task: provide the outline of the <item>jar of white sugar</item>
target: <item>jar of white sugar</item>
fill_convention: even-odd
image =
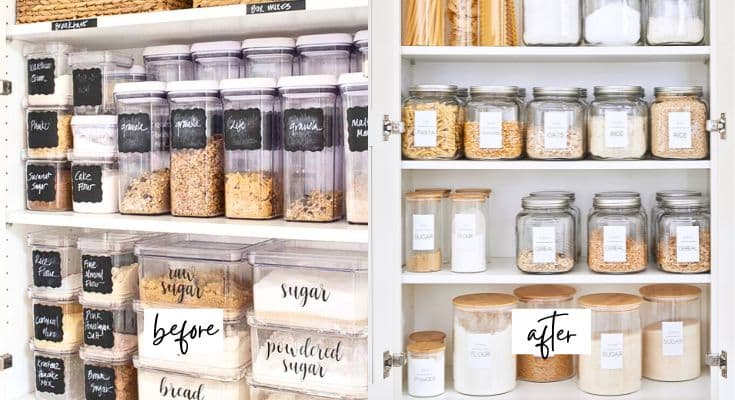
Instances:
[[[584,35],[585,43],[592,45],[612,45],[623,46],[640,44],[642,31],[641,0],[584,0]]]
[[[599,159],[640,159],[644,157],[648,150],[649,137],[648,132],[648,104],[643,100],[644,90],[641,86],[598,86],[594,87],[595,100],[590,104],[588,126],[588,138],[591,157]]]
[[[704,39],[706,26],[705,21],[705,0],[649,0],[647,14],[648,21],[647,32],[647,41],[649,45],[696,45],[701,43]]]
[[[50,42],[45,44],[28,45],[23,48],[23,54],[25,58],[27,70],[27,102],[29,106],[44,105],[72,105],[72,73],[69,63],[69,55],[72,49],[70,45],[59,42]]]
[[[116,157],[112,156],[82,155],[76,155],[70,152],[68,157],[71,161],[72,201],[74,211],[84,213],[109,214],[118,212],[119,171]]]
[[[407,378],[408,382],[408,392],[410,396],[419,397],[432,397],[440,395],[444,393],[445,353],[445,346],[443,342],[429,342],[418,342],[412,343],[407,346],[408,368]]]
[[[488,196],[480,192],[462,192],[451,194],[452,208],[451,235],[451,271],[456,272],[481,272],[487,269],[487,226],[486,205]]]
[[[579,44],[581,40],[581,0],[523,0],[523,40],[526,45],[557,46],[573,46]]]

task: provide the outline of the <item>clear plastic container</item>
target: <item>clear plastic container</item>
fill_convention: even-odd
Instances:
[[[329,34],[323,34],[299,36],[296,41],[296,49],[299,57],[300,71],[301,75],[313,75],[330,74],[336,76],[341,74],[350,72],[350,59],[352,48],[353,39],[352,35],[344,33],[333,33]]]
[[[658,219],[657,245],[658,249],[658,266],[662,271],[676,273],[702,273],[710,271],[711,265],[711,229],[709,205],[709,200],[701,197],[689,197],[685,198],[667,198],[662,201],[662,211]]]
[[[571,160],[582,159],[586,153],[586,134],[587,106],[581,88],[534,87],[533,91],[535,99],[528,103],[526,127],[526,149],[528,157],[532,159],[563,160]]]
[[[117,70],[109,73],[107,81],[108,81],[107,96],[106,101],[112,104],[115,104],[114,89],[117,85],[125,83],[143,82],[147,80],[147,77],[145,67],[141,65],[133,65],[131,68],[123,70]]]
[[[657,253],[658,231],[658,221],[663,211],[662,206],[664,199],[670,198],[701,197],[702,193],[698,191],[688,190],[665,190],[663,191],[656,192],[656,202],[654,206],[651,210],[649,221],[650,221],[649,234],[649,245],[651,248],[652,255],[654,260],[657,260],[658,255]]]
[[[82,343],[83,320],[82,313],[82,307],[78,301],[78,292],[72,291],[65,293],[52,294],[47,291],[31,288],[29,292],[32,304],[33,326],[33,345],[39,350],[55,352],[63,352],[76,350]]]
[[[445,389],[445,346],[444,342],[431,341],[427,342],[415,342],[407,345],[406,351],[407,355],[407,383],[409,395],[415,397],[431,397],[438,396],[444,393]]]
[[[72,114],[72,106],[53,106],[33,107],[29,106],[26,110],[26,125],[27,153],[29,157],[37,158],[62,159],[66,157],[66,153],[73,147],[73,139],[71,126]]]
[[[250,387],[250,400],[332,400],[336,399],[349,400],[366,400],[368,397],[338,396],[328,396],[326,397],[314,394],[308,393],[302,390],[295,390],[278,387],[263,385],[251,379],[253,378],[248,376],[248,383]]]
[[[72,73],[69,63],[69,55],[72,50],[70,45],[60,42],[51,42],[42,44],[28,44],[22,49],[26,64],[27,103],[31,106],[66,105],[72,105]]]
[[[583,28],[585,43],[589,45],[618,46],[629,46],[641,44],[643,28],[642,24],[644,11],[641,0],[583,0],[584,10]]]
[[[117,151],[117,129],[118,119],[116,115],[86,115],[80,116],[78,115],[71,118],[71,126],[73,134],[73,153],[80,155],[94,155],[115,156]]]
[[[83,324],[84,344],[82,348],[87,354],[94,357],[111,359],[120,355],[134,353],[138,345],[136,322],[136,317],[133,310],[133,304],[131,299],[120,301],[90,301],[85,299],[83,294],[80,300],[83,310]]]
[[[494,159],[517,159],[523,155],[524,147],[524,135],[522,130],[523,104],[517,100],[519,88],[514,86],[475,86],[469,89],[471,98],[466,107],[464,127],[464,149],[467,159],[489,160]]]
[[[195,80],[210,80],[219,81],[225,79],[234,79],[243,77],[243,68],[241,48],[241,43],[234,41],[221,41],[217,42],[205,42],[195,43],[191,45],[191,53],[195,66]]]
[[[405,125],[402,141],[402,153],[404,158],[420,160],[425,159],[454,159],[460,157],[462,150],[462,124],[460,102],[456,95],[458,87],[451,85],[418,85],[410,88],[408,97],[403,103],[402,117]]]
[[[343,136],[340,131],[337,78],[331,75],[307,75],[281,78],[278,84],[281,96],[283,115],[281,126],[284,144],[284,218],[289,221],[329,222],[341,219],[344,214],[344,203]]]
[[[647,44],[652,45],[697,45],[703,42],[706,30],[705,5],[705,0],[679,0],[675,1],[665,0],[648,0],[647,5]]]
[[[91,52],[78,52],[70,54],[70,63],[73,70],[73,101],[75,115],[112,114],[116,113],[113,95],[113,88],[116,79],[113,75],[130,70],[133,64],[133,58],[126,54],[113,51],[93,51]]]
[[[49,296],[77,293],[81,288],[81,272],[80,253],[77,247],[77,239],[81,232],[73,229],[64,228],[39,231],[27,234],[27,243],[30,249],[30,263],[32,268],[34,291],[41,295],[48,293]]]
[[[31,159],[24,156],[25,164],[25,169],[26,209],[33,211],[68,211],[72,210],[71,170],[70,163],[65,160]]]
[[[346,218],[349,223],[362,224],[367,224],[369,217],[369,175],[368,138],[369,134],[368,127],[369,112],[368,107],[368,78],[361,73],[341,74],[339,81],[341,92],[343,118],[342,127],[344,132],[346,191]]]
[[[118,112],[117,139],[119,174],[119,206],[121,214],[138,214],[151,215],[168,213],[170,209],[170,174],[169,167],[170,115],[166,92],[166,85],[162,82],[151,81],[118,84],[114,89]]]
[[[369,30],[362,30],[357,32],[356,32],[353,38],[354,53],[353,55],[355,63],[354,63],[352,68],[354,72],[359,72],[367,76],[369,71]],[[356,63],[357,68],[353,68]]]
[[[267,78],[278,79],[284,76],[290,76],[294,75],[295,54],[296,54],[294,38],[280,37],[274,37],[270,38],[256,38],[244,40],[242,44],[242,50],[245,66],[245,72],[244,77],[251,78]]]
[[[224,132],[222,103],[219,96],[219,85],[217,81],[207,81],[188,81],[168,82],[167,87],[170,106],[171,122],[171,214],[177,216],[186,216],[209,217],[224,214]]]
[[[442,193],[427,191],[406,193],[405,214],[405,230],[404,234],[406,258],[405,266],[407,272],[435,272],[441,270],[442,263],[443,241],[443,232]]]
[[[523,42],[529,46],[574,46],[580,43],[582,38],[582,24],[581,20],[582,8],[581,0],[558,0],[554,1],[544,0],[523,0]]]
[[[689,87],[655,87],[655,94],[656,98],[650,107],[652,154],[655,157],[667,159],[703,159],[709,157],[709,133],[706,128],[708,113],[708,107],[703,98],[703,88],[699,86]]]
[[[224,111],[225,169],[225,215],[230,218],[269,219],[281,216],[283,212],[283,156],[279,131],[281,112],[275,80],[270,78],[249,78],[222,81],[220,85]]]
[[[596,86],[594,90],[595,100],[591,103],[589,111],[588,132],[591,157],[602,159],[642,159],[648,151],[649,136],[648,127],[648,104],[643,100],[644,90],[641,86]]]
[[[559,197],[526,197],[521,200],[523,209],[516,217],[516,249],[517,266],[521,271],[530,273],[551,274],[568,272],[574,268],[577,256],[576,247],[576,221],[567,198]]]
[[[194,65],[192,60],[191,49],[190,45],[176,45],[154,46],[144,48],[143,53],[143,57],[147,80],[164,82],[194,80]]]
[[[72,187],[72,196],[73,208],[75,212],[100,214],[110,214],[119,212],[118,202],[119,174],[117,159],[113,156],[99,156],[89,155],[85,156],[75,155],[70,152],[69,157],[71,161]]]
[[[487,267],[487,222],[488,218],[486,214],[488,210],[487,205],[488,195],[481,192],[461,192],[450,195],[452,205],[451,220],[451,272],[469,273],[486,271]]]
[[[72,349],[63,351],[49,351],[30,345],[33,353],[33,362],[35,381],[35,400],[75,400],[84,398],[84,371],[78,351],[78,346]]]
[[[79,353],[84,365],[84,392],[87,400],[132,400],[137,399],[137,371],[133,365],[132,354],[128,352],[120,352],[107,357],[101,357],[90,352],[88,348],[82,348]]]
[[[588,218],[588,263],[590,270],[600,273],[608,273],[619,274],[639,272],[645,270],[648,264],[648,252],[647,217],[641,206],[641,197],[607,197],[595,197],[593,201],[593,209]]]

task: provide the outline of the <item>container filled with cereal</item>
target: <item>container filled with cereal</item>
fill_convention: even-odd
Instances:
[[[576,249],[576,220],[569,203],[569,199],[564,197],[526,197],[522,199],[523,210],[516,216],[516,258],[517,266],[522,272],[548,274],[568,272],[574,268],[577,254]]]
[[[341,92],[343,118],[342,127],[344,131],[345,156],[346,194],[346,216],[348,223],[367,224],[369,207],[368,197],[369,175],[368,164],[369,160],[368,155],[368,79],[361,73],[341,74],[339,81]]]
[[[29,106],[26,110],[26,125],[27,153],[29,157],[37,158],[62,159],[66,157],[66,153],[73,147],[73,137],[71,128],[72,110],[72,106]]]
[[[33,159],[24,155],[25,167],[26,209],[33,211],[72,211],[71,180],[71,165],[67,160]]]
[[[464,146],[465,156],[470,159],[516,159],[522,157],[524,142],[522,127],[522,103],[518,101],[518,87],[512,86],[478,86],[470,88],[471,98],[466,107],[466,119],[464,123]]]
[[[456,95],[457,87],[452,85],[418,85],[410,88],[408,98],[404,101],[402,116],[405,127],[402,140],[402,151],[404,158],[420,160],[425,159],[454,159],[460,157],[462,150],[462,130],[460,116],[460,104]]]
[[[708,199],[701,197],[689,197],[687,198],[665,198],[662,202],[662,211],[658,219],[657,247],[658,251],[658,266],[662,271],[675,273],[699,273],[708,272],[711,267],[711,249],[710,216]]]
[[[70,63],[73,70],[73,102],[75,115],[115,114],[115,107],[113,95],[113,75],[129,71],[133,64],[133,59],[130,55],[114,51],[94,51],[90,52],[78,52],[70,54]]]
[[[655,87],[655,99],[650,108],[652,153],[654,157],[668,159],[703,159],[709,157],[709,134],[706,128],[708,113],[708,108],[702,97],[704,92],[701,86],[693,86],[689,87]]]

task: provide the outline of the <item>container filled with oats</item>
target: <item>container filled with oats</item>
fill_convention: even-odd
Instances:
[[[676,273],[696,273],[709,272],[711,265],[711,245],[709,204],[707,198],[699,197],[690,197],[688,198],[667,198],[662,201],[662,212],[658,220],[657,246],[658,250],[658,265],[661,270]]]
[[[569,205],[569,199],[564,197],[526,197],[522,199],[523,210],[516,216],[516,254],[517,266],[521,271],[531,273],[550,274],[568,272],[574,268],[576,260],[576,223],[574,215]]]
[[[403,104],[402,118],[405,125],[405,131],[402,138],[402,153],[405,158],[418,160],[435,159],[454,159],[461,156],[462,148],[462,130],[460,114],[460,102],[457,96],[457,87],[452,85],[418,85],[410,88],[408,97]]]
[[[435,272],[441,270],[442,263],[443,235],[442,193],[427,191],[406,193],[405,222],[405,227],[406,271],[411,272]]]
[[[341,74],[339,81],[341,91],[343,118],[342,126],[344,131],[345,151],[346,201],[346,216],[348,223],[367,224],[369,205],[368,197],[369,175],[368,165],[369,161],[368,152],[368,78],[361,73]]]
[[[528,157],[532,159],[549,160],[571,160],[582,159],[586,153],[586,129],[587,107],[584,98],[582,89],[570,87],[537,87],[533,88],[534,100],[528,103],[526,126],[526,146]]]
[[[72,110],[71,106],[61,106],[30,107],[26,108],[26,122],[27,152],[28,156],[36,158],[61,159],[65,158],[67,153],[73,146],[73,137],[71,128]]]
[[[470,88],[471,99],[466,107],[466,120],[464,124],[464,146],[465,156],[470,159],[516,159],[522,157],[524,142],[522,129],[523,105],[519,100],[519,88],[514,86],[477,86]]]
[[[595,197],[593,201],[594,208],[588,219],[588,264],[590,269],[595,272],[606,273],[627,273],[644,271],[648,263],[647,220],[645,212],[641,207],[641,198],[636,196],[625,196],[612,197],[607,196],[603,197]]]
[[[704,89],[700,86],[692,86],[688,87],[655,87],[656,100],[651,104],[650,112],[651,116],[652,153],[654,157],[670,159],[703,159],[709,157],[709,134],[706,129],[706,124],[708,113],[708,108],[702,97]]]

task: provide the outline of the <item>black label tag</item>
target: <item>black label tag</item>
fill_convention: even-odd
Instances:
[[[151,151],[151,119],[149,114],[145,113],[138,113],[134,114],[118,114],[118,148],[121,153],[145,153]]]
[[[65,392],[65,367],[64,360],[59,358],[52,358],[37,356],[35,358],[36,390],[39,392],[56,394],[57,395],[63,395]]]
[[[207,138],[206,137],[206,113],[204,109],[197,108],[193,109],[177,109],[171,111],[172,148],[176,149],[201,149],[206,147]]]
[[[56,195],[56,167],[52,165],[28,165],[26,173],[27,187],[27,195],[29,201],[51,202],[55,201]]]
[[[28,83],[28,95],[47,95],[54,94],[55,90],[55,58],[43,58],[41,59],[29,59],[27,63]]]
[[[330,145],[325,138],[325,119],[323,110],[319,108],[311,108],[307,109],[289,109],[284,111],[284,121],[285,139],[284,137],[285,150],[290,152],[301,151],[309,151],[313,152],[322,151],[324,147]]]
[[[51,23],[52,31],[72,30],[79,29],[92,28],[97,27],[97,18],[88,18],[86,19],[67,20],[59,21],[55,21]]]
[[[72,170],[73,200],[74,202],[97,203],[101,202],[103,197],[102,186],[102,167],[99,165],[73,165]]]
[[[84,308],[84,343],[87,345],[96,346],[108,349],[112,348],[114,345],[113,322],[113,316],[112,311],[91,309]]]
[[[261,110],[255,108],[241,110],[225,110],[224,117],[225,148],[228,150],[257,150],[263,148],[267,149],[270,146],[264,146],[264,142],[261,129],[264,123],[268,129],[270,126],[269,120],[270,114],[266,114],[266,121],[262,120]]]
[[[85,364],[84,370],[85,378],[85,392],[86,400],[116,400],[115,385],[115,370],[112,368],[89,365]]]
[[[348,140],[349,150],[352,152],[365,152],[368,148],[368,107],[353,107],[348,109],[346,114],[347,118]]]
[[[73,70],[73,98],[74,106],[97,106],[102,104],[102,74],[100,68],[92,68],[90,69],[77,69]]]
[[[48,251],[32,250],[32,262],[34,286],[41,287],[57,288],[61,287],[62,282],[61,271],[61,257],[59,252],[53,251]]]
[[[247,10],[246,14],[260,14],[289,11],[302,10],[306,10],[306,0],[292,0],[290,1],[281,1],[257,4],[249,4]]]
[[[35,339],[54,342],[63,342],[63,312],[61,307],[55,306],[50,306],[39,304],[34,304],[34,325]]]
[[[56,111],[30,111],[28,114],[27,126],[28,134],[28,142],[29,148],[53,148],[58,146],[58,116]]]
[[[82,255],[82,267],[83,289],[86,292],[90,292],[106,294],[112,293],[113,286],[112,279],[112,258],[108,256],[95,256],[94,255]]]

